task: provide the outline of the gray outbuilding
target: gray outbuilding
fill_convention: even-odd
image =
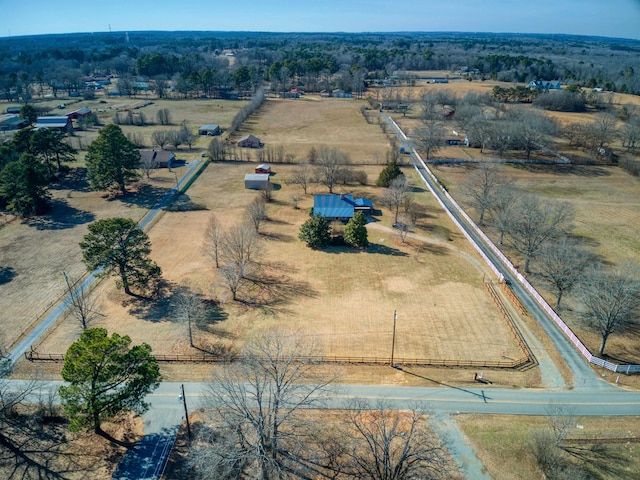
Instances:
[[[245,174],[245,189],[262,190],[267,190],[271,188],[270,179],[270,174],[254,174]]]

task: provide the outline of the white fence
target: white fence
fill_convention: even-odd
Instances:
[[[465,212],[441,184],[425,163],[414,147],[411,152],[417,158],[425,172],[429,175],[434,184],[439,186],[441,191],[458,213],[501,261],[506,268],[512,273],[546,313],[563,332],[585,358],[589,362],[612,371],[627,374],[640,372],[640,365],[620,365],[609,362],[594,356],[539,293],[513,265],[510,261]],[[446,206],[429,182],[423,179],[427,187],[455,224],[470,242],[499,280],[503,281],[504,277],[499,268],[487,257],[479,246]],[[406,141],[406,136],[395,122],[390,119],[395,128]],[[415,166],[416,171],[420,174],[419,168]]]

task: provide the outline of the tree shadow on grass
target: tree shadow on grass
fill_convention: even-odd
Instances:
[[[409,255],[407,253],[395,248],[380,244],[370,243],[366,250],[366,253],[375,254],[395,256],[405,257]]]
[[[73,169],[72,169],[66,174],[50,184],[49,187],[52,190],[70,190],[80,192],[90,192],[91,188],[88,179],[86,167],[78,167]]]
[[[64,200],[57,199],[52,202],[52,210],[48,215],[36,218],[24,220],[25,224],[38,230],[59,230],[73,228],[79,225],[89,223],[95,220],[95,215],[91,212],[79,210],[71,206]]]
[[[0,266],[0,285],[2,285],[10,282],[15,278],[16,274],[13,268],[12,267],[8,267]]]
[[[572,445],[569,439],[561,448],[567,453],[578,460],[593,476],[592,478],[600,479],[617,478],[628,478],[631,461],[628,456],[620,452],[621,444],[614,445],[610,444],[598,443],[590,445]]]
[[[554,164],[518,164],[517,168],[535,173],[545,173],[559,175],[571,175],[583,177],[596,177],[611,176],[610,172],[601,166],[589,165],[564,164],[560,165]]]
[[[170,191],[170,187],[159,187],[145,184],[138,186],[137,190],[131,190],[125,195],[112,195],[107,198],[108,201],[120,201],[128,207],[136,207],[148,209],[152,208]]]
[[[294,298],[304,297],[315,298],[319,295],[307,282],[294,280],[287,274],[296,272],[295,267],[272,263],[270,264],[263,263],[259,269],[252,276],[247,278],[246,283],[237,302],[249,308],[260,309],[264,314],[273,315],[291,313],[286,307]]]

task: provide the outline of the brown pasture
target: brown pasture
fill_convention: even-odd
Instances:
[[[291,167],[278,164],[273,181],[281,185],[268,209],[269,221],[263,230],[265,271],[280,282],[272,291],[254,290],[241,293],[242,302],[231,302],[210,260],[201,252],[207,220],[213,211],[224,225],[238,223],[245,207],[257,194],[242,189],[242,178],[251,165],[211,164],[187,193],[192,201],[206,205],[210,211],[167,212],[150,232],[154,257],[161,266],[170,285],[188,286],[221,303],[226,318],[197,332],[198,341],[202,346],[220,343],[239,345],[248,335],[261,330],[279,327],[306,332],[317,341],[325,355],[360,357],[389,357],[390,351],[394,308],[399,312],[395,357],[501,361],[507,358],[520,358],[522,354],[482,283],[484,271],[479,261],[426,192],[418,193],[419,201],[425,204],[430,217],[423,225],[422,234],[428,241],[413,240],[404,246],[389,228],[370,228],[371,247],[364,253],[335,247],[324,251],[311,251],[295,238],[311,204],[311,196],[307,196],[296,211],[288,200],[294,189],[283,182]],[[95,323],[131,336],[135,342],[149,341],[157,353],[185,353],[190,352],[183,327],[174,323],[165,305],[133,300],[115,290],[113,279],[101,283],[96,292],[100,300],[100,311],[106,316]],[[38,349],[44,352],[58,351],[76,338],[78,326],[70,320],[62,323]],[[356,194],[374,196],[374,187],[360,187]],[[368,167],[369,178],[375,178],[381,167]],[[389,220],[383,215],[380,222],[388,225]]]
[[[615,167],[567,165],[563,166],[506,166],[505,173],[523,190],[554,200],[568,202],[575,211],[573,235],[583,239],[590,251],[597,255],[605,264],[620,265],[628,259],[640,264],[640,241],[638,236],[640,221],[640,202],[638,179]],[[606,352],[611,356],[625,361],[640,362],[640,352],[637,347],[638,341],[637,333],[623,335],[613,335],[608,342]],[[597,352],[600,337],[584,330],[578,320],[579,305],[570,295],[566,300],[565,308],[560,313],[564,320],[576,330],[579,336],[592,352]],[[459,185],[472,167],[440,166],[434,168],[434,172],[445,184],[454,197],[460,198]],[[548,301],[553,304],[555,297],[544,284],[536,283],[534,275],[531,279]],[[521,258],[507,248],[505,252],[513,257],[515,265],[521,262]],[[531,266],[535,273],[535,260]]]

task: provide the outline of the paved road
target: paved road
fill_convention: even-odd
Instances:
[[[388,115],[381,113],[382,117],[396,134],[403,147],[411,152],[411,158],[414,165],[424,182],[450,213],[471,237],[493,264],[498,266],[506,280],[510,282],[515,294],[545,331],[552,341],[555,347],[562,356],[572,372],[575,386],[588,386],[594,389],[608,389],[615,388],[600,379],[586,361],[540,307],[509,270],[479,236],[476,232],[467,222],[444,194],[439,184],[436,183],[420,162],[417,153],[404,133]]]

